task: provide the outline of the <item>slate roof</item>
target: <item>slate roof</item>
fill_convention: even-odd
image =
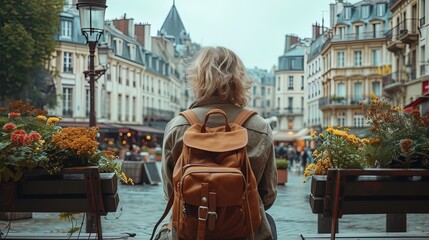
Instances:
[[[339,13],[338,18],[336,24],[343,24],[350,25],[355,22],[361,22],[365,23],[370,26],[370,22],[376,19],[382,20],[387,22],[391,16],[391,12],[389,10],[389,0],[363,0],[353,4],[345,4],[343,11]],[[376,5],[378,4],[385,4],[385,13],[381,16],[377,16]],[[366,19],[362,17],[362,6],[366,5],[370,6],[369,7],[369,15]],[[348,19],[345,18],[345,8],[351,8],[351,17]],[[388,29],[388,24],[386,24],[385,28]]]
[[[268,70],[253,68],[255,69],[251,69],[249,68],[247,69],[246,69],[248,74],[253,80],[254,81],[264,85],[274,85],[274,82],[275,76],[273,73],[266,71]]]
[[[174,2],[173,5],[170,10],[158,34],[162,34],[166,36],[166,38],[169,38],[174,37],[174,42],[176,45],[179,44],[183,44],[185,40],[190,40],[190,38],[189,33],[187,33],[176,7]]]

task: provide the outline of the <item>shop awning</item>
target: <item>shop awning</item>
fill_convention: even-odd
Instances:
[[[429,99],[429,95],[425,95],[418,98],[416,100],[409,104],[404,107],[404,112],[408,112],[409,113],[413,111],[415,109],[421,104],[427,102]]]
[[[304,139],[305,136],[309,134],[309,130],[308,128],[304,128],[298,131],[286,130],[279,131],[273,134],[273,137],[274,141],[293,141],[299,139]]]
[[[114,126],[120,129],[120,132],[124,132],[135,131],[140,133],[151,134],[163,135],[165,131],[158,129],[147,126],[139,125],[118,124],[111,124]]]
[[[60,121],[56,124],[59,126],[64,127],[89,127],[89,122],[82,122],[64,121]],[[98,127],[100,132],[114,131],[118,129],[114,126],[110,124],[102,123],[96,123],[96,127]]]
[[[148,126],[134,125],[126,125],[126,127],[127,127],[134,130],[138,132],[146,133],[159,134],[164,134],[164,131],[159,129],[153,128]]]

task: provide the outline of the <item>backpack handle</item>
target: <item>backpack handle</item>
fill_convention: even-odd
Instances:
[[[225,122],[225,128],[227,132],[231,131],[231,129],[228,123],[226,114],[223,110],[219,109],[211,109],[206,115],[204,123],[201,129],[201,133],[205,133],[206,131],[206,127],[208,120],[210,116],[210,115],[215,114],[220,114],[224,116]]]

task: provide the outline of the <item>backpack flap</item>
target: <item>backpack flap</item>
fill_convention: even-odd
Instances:
[[[224,127],[210,128],[206,128],[207,132],[201,133],[202,124],[195,124],[188,129],[184,134],[183,143],[189,147],[212,152],[221,152],[230,151],[242,148],[246,146],[248,141],[248,134],[246,129],[236,124],[230,124],[232,130],[226,133]]]

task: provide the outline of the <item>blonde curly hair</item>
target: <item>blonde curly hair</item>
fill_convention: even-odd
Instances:
[[[230,101],[235,104],[242,107],[246,106],[250,97],[249,90],[252,85],[252,80],[248,75],[245,66],[237,55],[232,51],[224,47],[206,47],[201,49],[199,53],[189,67],[187,71],[187,76],[188,82],[194,93],[197,101],[213,97],[219,97],[220,99]]]

